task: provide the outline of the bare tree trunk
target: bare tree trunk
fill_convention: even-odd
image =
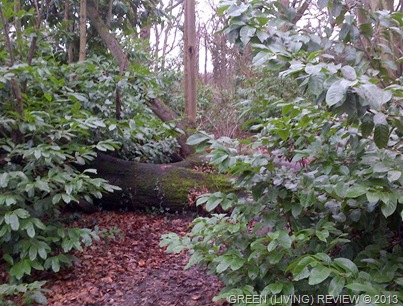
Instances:
[[[86,57],[86,31],[87,11],[87,5],[86,0],[80,0],[80,27],[79,25],[80,31],[80,44],[79,57],[79,61],[85,61]]]
[[[20,2],[19,0],[15,0],[14,3],[14,14],[15,12],[14,22],[15,32],[17,36],[17,45],[18,43],[19,57],[21,61],[22,59],[22,55],[23,55],[21,43],[22,40],[21,35],[22,31],[21,30],[22,25],[21,24],[21,20],[19,16],[19,12],[21,7]]]
[[[113,4],[113,0],[109,0],[109,5],[107,18],[106,23],[109,29],[111,29],[112,14]]]
[[[67,52],[67,63],[70,64],[73,62],[73,50],[72,43],[68,41],[66,42]],[[70,18],[70,1],[65,1],[64,16],[64,20],[67,24],[69,22]],[[70,33],[72,29],[72,25],[68,24],[68,29]]]
[[[87,14],[89,18],[91,23],[95,28],[103,41],[110,51],[112,55],[120,67],[123,67],[124,71],[127,68],[128,64],[127,58],[114,35],[110,33],[108,28],[99,15],[95,5],[94,0],[87,0]]]
[[[196,74],[197,76],[196,67],[196,40],[195,17],[195,0],[185,0],[185,16],[184,39],[184,59],[185,67],[184,65],[185,75],[185,112],[190,124],[195,127],[196,121]]]
[[[204,47],[205,51],[204,66],[204,81],[205,85],[207,85],[208,79],[207,72],[208,54],[208,44],[207,29],[205,24],[204,29]]]

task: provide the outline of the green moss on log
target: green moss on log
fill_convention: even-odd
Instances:
[[[174,211],[179,211],[185,209],[191,209],[188,206],[188,196],[191,190],[203,190],[207,189],[210,192],[220,191],[226,193],[239,191],[231,185],[231,178],[225,175],[214,173],[204,173],[196,171],[191,168],[186,168],[196,162],[192,159],[178,163],[159,165],[161,164],[147,164],[125,161],[107,155],[99,154],[97,159],[93,164],[98,170],[99,175],[107,180],[112,184],[116,185],[122,188],[123,191],[105,195],[101,201],[109,207],[145,208],[153,206]]]

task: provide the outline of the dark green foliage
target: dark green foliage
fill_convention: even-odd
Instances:
[[[155,97],[156,79],[140,61],[130,67],[125,75],[119,75],[119,70],[113,62],[104,56],[92,56],[85,62],[66,65],[63,57],[58,52],[59,41],[43,40],[44,32],[38,31],[39,37],[37,51],[31,65],[24,62],[30,45],[30,39],[26,39],[33,30],[28,19],[23,21],[23,39],[16,38],[15,58],[19,60],[12,67],[8,66],[9,56],[4,47],[4,35],[0,36],[0,96],[1,100],[0,135],[0,263],[9,272],[9,283],[0,285],[0,304],[7,303],[3,299],[4,295],[21,294],[29,302],[47,303],[41,289],[43,282],[33,282],[30,276],[34,270],[50,270],[56,273],[72,263],[71,250],[83,250],[83,245],[88,245],[99,238],[96,230],[70,227],[63,217],[67,208],[73,208],[82,200],[92,203],[94,198],[100,199],[103,193],[119,189],[96,175],[96,170],[90,168],[89,163],[96,158],[98,151],[116,151],[120,157],[145,162],[169,162],[169,156],[177,150],[176,136],[179,132],[173,123],[161,123],[146,105],[148,100]],[[15,112],[15,96],[11,86],[14,79],[21,89],[24,109],[22,116]],[[115,105],[118,89],[122,106],[120,120],[116,120]],[[7,18],[13,19],[13,4],[2,5]],[[32,19],[32,10],[28,12],[21,11],[22,15]],[[57,28],[51,28],[49,32],[61,34]]]
[[[255,53],[253,62],[257,66],[263,65],[283,78],[295,77],[304,93],[298,98],[272,99],[271,107],[276,107],[275,116],[262,120],[251,127],[260,132],[246,140],[218,139],[206,133],[198,133],[189,138],[188,142],[202,150],[210,148],[209,160],[222,172],[229,173],[237,178],[235,184],[247,191],[247,196],[240,199],[233,195],[221,193],[202,195],[197,204],[207,204],[211,208],[221,205],[228,213],[195,219],[191,233],[182,237],[173,233],[163,236],[161,244],[171,252],[186,250],[192,255],[187,267],[197,264],[206,265],[211,272],[217,274],[226,285],[217,300],[239,295],[334,295],[346,294],[360,298],[355,304],[364,305],[363,296],[368,295],[375,301],[375,296],[384,295],[394,300],[383,303],[403,305],[403,238],[401,234],[403,194],[403,164],[401,122],[402,115],[401,100],[402,87],[398,80],[387,88],[382,87],[382,83],[390,79],[386,71],[381,71],[378,79],[374,79],[370,61],[353,44],[360,36],[371,35],[360,31],[340,1],[320,1],[321,8],[329,8],[330,16],[340,28],[340,35],[331,43],[326,43],[330,38],[304,32],[289,22],[293,17],[292,12],[286,12],[278,1],[223,1],[219,11],[226,13],[230,21],[225,31],[230,39],[240,44],[251,43]],[[392,25],[401,26],[394,13],[378,12],[366,12],[376,28],[382,20],[382,32]],[[267,109],[262,102],[260,112],[266,114]],[[398,37],[402,28],[392,28]],[[255,103],[255,111],[259,113],[259,104]],[[379,54],[379,65],[385,64]],[[283,305],[291,305],[283,300]]]

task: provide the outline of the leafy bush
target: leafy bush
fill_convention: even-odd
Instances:
[[[254,64],[280,70],[279,77],[296,76],[307,95],[288,101],[278,100],[276,107],[280,116],[266,119],[252,127],[260,132],[247,140],[218,139],[205,133],[199,133],[190,137],[188,143],[203,149],[210,146],[210,162],[220,170],[236,177],[235,184],[245,190],[246,196],[239,198],[235,195],[219,193],[202,195],[196,203],[211,211],[219,205],[228,213],[195,219],[191,232],[183,237],[171,233],[163,236],[161,246],[166,246],[169,252],[189,251],[192,255],[186,268],[196,264],[205,265],[224,282],[225,287],[216,299],[228,299],[232,296],[257,295],[265,296],[284,295],[355,295],[361,299],[356,304],[364,305],[364,294],[374,297],[384,295],[391,299],[385,303],[403,305],[403,272],[401,227],[403,215],[403,175],[401,85],[398,80],[386,88],[375,85],[378,81],[371,77],[373,70],[358,49],[345,63],[343,56],[334,56],[351,50],[354,36],[345,36],[331,44],[325,44],[326,39],[313,34],[305,34],[287,20],[295,16],[276,1],[224,1],[220,10],[227,13],[230,23],[225,32],[244,43],[255,43]],[[377,27],[382,19],[382,31],[399,22],[397,14],[374,12],[369,20]],[[320,1],[333,15],[345,9],[339,1]],[[352,18],[336,19],[342,29],[358,30]],[[381,70],[379,83],[388,80],[389,71]],[[321,52],[322,43],[330,48]],[[269,303],[278,304],[282,302],[269,299]],[[334,6],[341,6],[339,11],[334,11]],[[394,27],[391,31],[402,34]]]
[[[19,65],[0,68],[0,91],[7,101],[13,101],[13,96],[9,86],[13,79],[27,80],[27,91],[25,96],[23,117],[13,112],[13,103],[5,103],[0,122],[0,227],[1,263],[9,273],[9,283],[0,286],[0,295],[22,294],[28,299],[44,303],[45,299],[40,288],[42,283],[29,283],[32,270],[49,270],[57,272],[63,267],[71,264],[72,258],[68,253],[72,250],[82,250],[82,244],[90,245],[93,239],[100,239],[95,231],[85,228],[71,228],[63,220],[63,212],[67,206],[75,206],[81,199],[91,203],[93,198],[101,198],[103,192],[112,192],[118,188],[109,184],[104,180],[96,177],[96,171],[87,165],[100,153],[120,148],[119,153],[126,158],[148,162],[164,162],[169,160],[169,154],[177,149],[175,137],[179,131],[170,123],[161,125],[146,107],[145,102],[152,94],[152,76],[141,70],[137,71],[134,82],[129,75],[120,77],[110,61],[96,57],[80,64],[62,65],[50,59],[36,58],[33,66]],[[122,120],[113,119],[115,114],[114,103],[116,82],[121,90],[122,108]]]

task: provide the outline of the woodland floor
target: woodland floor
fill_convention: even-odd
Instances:
[[[84,249],[84,252],[75,252],[77,259],[72,267],[56,274],[48,273],[41,273],[37,279],[48,281],[44,288],[49,290],[47,294],[49,305],[61,306],[82,305],[150,306],[166,305],[173,306],[197,306],[222,305],[212,302],[212,298],[221,290],[222,284],[213,276],[208,274],[204,271],[193,267],[188,270],[183,269],[187,262],[188,257],[185,253],[175,254],[168,254],[159,245],[161,235],[170,232],[182,234],[189,230],[188,226],[195,216],[189,213],[176,215],[158,214],[151,214],[131,212],[120,213],[114,212],[98,212],[91,214],[75,214],[71,215],[72,225],[76,226],[93,228],[97,225],[100,230],[107,230],[115,233],[115,238],[105,238]]]

